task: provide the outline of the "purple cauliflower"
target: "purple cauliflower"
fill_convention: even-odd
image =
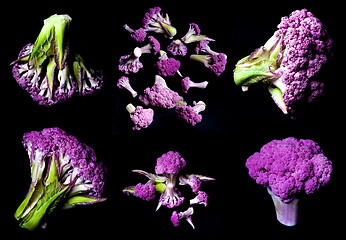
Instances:
[[[124,55],[119,58],[119,61],[118,70],[124,73],[125,74],[135,73],[139,72],[139,70],[143,68],[143,64],[140,60],[140,58],[142,54],[141,49],[138,47],[136,47],[133,51],[133,52],[127,55]]]
[[[209,45],[210,41],[205,40],[201,40],[203,41],[200,41],[196,44],[195,51],[196,54],[206,53],[212,55],[216,55],[221,53],[219,52],[217,52],[211,49],[211,47]]]
[[[180,61],[175,59],[176,58],[169,57],[165,51],[161,50],[159,59],[156,63],[156,66],[158,71],[158,75],[165,77],[168,76],[172,76],[176,74],[177,73],[180,75],[179,69],[181,65]]]
[[[169,152],[165,153],[157,159],[157,162],[155,168],[155,173],[159,175],[175,175],[181,171],[186,166],[186,162],[185,160],[179,152],[175,151],[167,151]]]
[[[208,194],[204,191],[198,191],[197,194],[198,195],[194,197],[196,198],[190,199],[190,205],[197,204],[201,204],[205,206],[206,207],[208,203]]]
[[[167,47],[167,51],[171,53],[172,55],[177,56],[184,56],[186,55],[188,50],[187,49],[186,45],[179,39],[174,39],[176,40],[172,40],[170,44]]]
[[[194,23],[190,23],[189,26],[189,28],[187,32],[181,39],[182,42],[186,44],[193,43],[191,42],[196,42],[204,40],[211,41],[215,41],[214,39],[210,38],[205,35],[201,35],[201,31],[198,25],[199,24]]]
[[[296,114],[299,105],[303,104],[307,105],[317,101],[320,97],[324,95],[324,80],[318,77],[320,70],[332,56],[332,45],[333,41],[319,19],[306,9],[293,11],[289,16],[282,17],[273,35],[265,44],[237,62],[233,73],[235,85],[242,86],[242,91],[247,91],[250,86],[259,83],[263,84],[267,87],[275,103],[284,114],[288,114],[293,118]]]
[[[161,12],[161,8],[159,7],[152,7],[146,12],[144,17],[142,21],[143,27],[144,28],[146,32],[154,32],[156,33],[163,34],[166,38],[171,39],[176,35],[177,31],[175,27],[173,27],[169,17],[166,13],[164,17],[162,13]]]
[[[159,202],[156,211],[162,206],[164,206],[171,209],[179,206],[183,203],[185,199],[178,187],[187,185],[190,186],[194,193],[198,193],[195,199],[191,199],[190,205],[195,204],[202,204],[207,205],[208,195],[200,189],[202,181],[214,180],[215,179],[203,175],[191,174],[183,175],[182,172],[186,165],[186,161],[178,151],[168,151],[156,159],[155,174],[140,170],[132,170],[132,171],[146,176],[148,180],[146,184],[139,184],[127,187],[122,190],[126,194],[131,194],[145,200],[153,200],[155,197],[154,186],[157,193],[160,193]],[[180,219],[189,217],[193,212],[192,208],[185,213],[189,213],[189,216],[184,217],[184,213],[173,212],[173,223],[178,223]],[[192,221],[190,224],[193,226]]]
[[[227,63],[227,55],[223,53],[211,54],[207,53],[205,54],[191,54],[190,57],[191,60],[201,63],[214,74],[214,75],[219,76],[225,71]]]
[[[104,79],[102,70],[96,70],[89,67],[79,53],[74,52],[69,40],[69,28],[72,18],[68,15],[59,15],[55,14],[44,20],[44,24],[35,42],[26,44],[20,52],[17,59],[11,63],[13,76],[21,88],[28,92],[33,100],[40,105],[45,106],[50,106],[67,101],[75,96],[83,96],[91,94],[101,89]]]
[[[195,228],[195,227],[192,221],[192,215],[194,214],[194,210],[193,207],[189,207],[187,210],[182,212],[174,211],[173,212],[171,216],[171,221],[174,226],[177,227],[180,225],[180,220],[185,219],[191,225],[194,230]]]
[[[187,174],[185,175],[180,175],[179,178],[179,184],[182,185],[188,185],[190,186],[193,193],[198,193],[200,190],[202,182],[205,181],[216,180],[213,178],[201,175],[195,174]]]
[[[130,33],[130,37],[137,42],[144,42],[147,36],[147,33],[144,28],[133,29],[131,28],[126,24],[124,24],[123,27],[126,31]]]
[[[75,137],[58,128],[46,128],[41,131],[36,131],[26,132],[23,136],[23,145],[29,156],[31,173],[31,183],[24,200],[17,209],[14,216],[20,223],[20,227],[30,230],[35,230],[38,226],[45,227],[47,218],[60,209],[67,209],[78,206],[83,206],[102,202],[106,200],[103,196],[106,178],[106,169],[102,162],[97,160],[95,152],[91,147],[81,142]]]
[[[160,44],[155,37],[149,35],[148,40],[150,42],[140,47],[135,47],[132,53],[127,55],[124,55],[120,57],[119,62],[118,69],[125,74],[136,73],[141,69],[143,68],[143,63],[139,60],[143,53],[144,54],[152,53],[154,55],[158,53],[160,49]]]
[[[175,107],[175,112],[177,113],[178,117],[182,118],[184,121],[194,126],[198,123],[202,121],[202,115],[199,113],[205,110],[206,106],[206,104],[202,101],[195,102],[194,100],[194,106],[190,106],[185,104],[180,104]]]
[[[154,200],[156,196],[156,189],[155,184],[153,181],[149,181],[145,184],[139,183],[134,186],[131,186],[127,187],[122,191],[127,194],[131,194],[143,200],[148,201]]]
[[[158,107],[160,108],[167,109],[171,109],[175,107],[180,101],[183,101],[183,97],[181,96],[176,92],[172,90],[167,86],[166,82],[161,76],[157,75],[155,77],[155,82],[153,86],[145,88],[142,94],[142,95],[139,96],[139,100],[146,106]]]
[[[131,103],[126,106],[127,111],[129,112],[131,121],[132,121],[133,125],[132,129],[135,130],[140,130],[148,127],[153,121],[154,116],[154,112],[153,109],[149,108],[144,108],[141,106],[136,106],[136,107],[132,104]]]
[[[155,199],[156,189],[154,183],[150,182],[148,182],[145,184],[138,183],[134,188],[134,192],[135,196],[136,196],[144,200],[149,201],[150,201]]]
[[[181,195],[180,191],[176,188],[177,176],[180,171],[186,166],[186,161],[179,152],[175,151],[169,151],[158,158],[156,163],[155,170],[156,175],[162,175],[166,177],[166,187],[160,197],[159,205],[158,205],[157,209],[162,205],[171,208],[178,206],[183,202],[185,198]]]
[[[207,81],[199,82],[195,82],[190,79],[190,77],[184,77],[181,81],[182,92],[185,93],[187,93],[190,88],[196,88],[205,89],[207,86],[209,82]]]
[[[117,83],[117,87],[121,89],[125,89],[125,90],[129,91],[132,96],[132,97],[136,97],[138,95],[137,91],[135,91],[131,85],[129,78],[126,76],[122,76],[118,79]]]
[[[141,54],[146,53],[151,53],[155,55],[159,53],[160,49],[160,43],[156,38],[152,36],[148,36],[148,43],[140,48],[141,52]]]
[[[272,197],[276,207],[278,221],[287,226],[292,226],[296,224],[298,215],[298,201],[303,194],[309,195],[312,194],[328,183],[331,178],[332,168],[332,162],[326,157],[318,144],[312,140],[308,139],[298,139],[293,137],[289,137],[281,140],[276,139],[269,142],[262,146],[259,152],[256,152],[249,157],[246,162],[246,166],[250,177],[255,180],[257,184],[261,185],[267,188]]]

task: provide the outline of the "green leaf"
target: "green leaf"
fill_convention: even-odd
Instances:
[[[21,227],[29,230],[33,230],[37,228],[38,226],[42,224],[42,221],[45,216],[52,213],[63,199],[64,195],[63,195],[68,188],[69,187],[66,187],[53,196],[47,199],[43,198],[40,199],[43,204],[37,204],[30,212],[30,214],[26,215],[22,220],[20,224]],[[42,195],[45,196],[47,195]]]
[[[98,202],[107,200],[104,198],[98,198],[89,196],[85,196],[77,195],[68,199],[68,201],[64,204],[63,208],[65,209],[74,207],[78,205],[85,205],[92,204]]]
[[[283,95],[280,89],[272,86],[269,86],[268,89],[271,94],[272,99],[273,99],[277,106],[281,109],[284,114],[287,114],[287,108],[285,104],[283,99]]]
[[[49,92],[52,96],[54,84],[54,78],[55,76],[54,71],[56,67],[56,65],[54,61],[55,60],[51,58],[47,66],[47,76],[49,91]]]
[[[63,68],[66,55],[66,42],[64,42],[65,32],[69,26],[69,25],[72,20],[72,18],[67,15],[59,15],[55,14],[44,20],[44,24],[34,44],[32,51],[30,55],[28,64],[32,68],[37,68],[41,66],[46,60],[48,58],[52,56],[55,60],[58,65],[59,69]]]

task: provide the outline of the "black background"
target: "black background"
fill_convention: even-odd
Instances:
[[[322,236],[334,239],[342,233],[340,227],[344,225],[343,183],[344,139],[344,76],[340,61],[340,51],[344,43],[340,41],[342,31],[339,27],[342,16],[338,14],[340,7],[332,1],[309,1],[261,2],[254,3],[243,1],[235,3],[215,0],[209,2],[191,1],[124,1],[118,6],[116,2],[99,0],[94,2],[46,0],[42,1],[9,2],[5,8],[7,14],[2,16],[0,70],[2,87],[2,174],[0,216],[0,231],[6,239],[42,239],[53,238],[68,239],[115,238],[144,239],[216,239],[253,237],[271,239],[311,239]],[[121,75],[117,69],[119,57],[128,53],[137,45],[121,27],[125,23],[134,28],[138,27],[147,8],[160,6],[163,13],[167,12],[180,37],[187,31],[189,23],[196,22],[204,34],[216,40],[212,45],[214,50],[228,55],[227,70],[218,77],[213,76],[200,65],[188,62],[182,66],[182,71],[196,81],[210,81],[206,90],[190,90],[187,100],[203,100],[207,105],[202,122],[193,127],[181,122],[169,111],[156,111],[154,121],[147,129],[133,132],[125,105],[134,101],[127,92],[116,87],[116,81]],[[243,92],[233,82],[232,72],[237,61],[265,43],[273,34],[282,16],[288,16],[293,10],[306,8],[320,19],[334,41],[334,57],[320,74],[326,79],[326,95],[320,103],[308,109],[295,121],[279,111],[266,90]],[[98,157],[108,165],[109,171],[106,193],[108,200],[102,204],[61,211],[49,222],[46,229],[38,229],[31,232],[20,228],[13,216],[16,209],[24,198],[30,183],[29,159],[21,143],[23,132],[42,129],[47,127],[59,127],[72,134],[95,149]],[[43,20],[54,14],[67,14],[72,17],[71,30],[77,48],[89,63],[104,70],[105,80],[102,90],[94,95],[75,99],[49,108],[38,106],[16,82],[11,73],[10,63],[15,60],[25,44],[34,42],[43,25]],[[248,176],[245,162],[248,157],[271,139],[281,139],[289,136],[312,139],[319,143],[326,156],[332,160],[334,169],[331,182],[317,193],[301,200],[299,223],[293,227],[285,227],[276,220],[274,207],[270,197],[264,188],[258,185]],[[170,150],[180,151],[187,163],[185,171],[214,177],[215,181],[203,183],[202,187],[209,195],[208,207],[196,206],[193,219],[196,229],[184,222],[176,229],[169,220],[171,211],[163,207],[155,213],[157,201],[147,202],[122,193],[122,188],[147,180],[130,171],[137,168],[153,173],[157,157]],[[152,84],[154,76],[149,61],[135,78],[139,86]]]

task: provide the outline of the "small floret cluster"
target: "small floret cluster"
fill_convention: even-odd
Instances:
[[[192,221],[192,216],[194,212],[194,205],[200,204],[206,207],[208,203],[208,195],[205,191],[201,190],[201,184],[206,181],[215,180],[214,178],[196,174],[183,174],[182,172],[186,165],[186,161],[178,151],[169,151],[157,158],[155,169],[155,174],[140,170],[132,170],[132,171],[143,175],[149,179],[146,183],[139,183],[135,185],[129,186],[123,189],[124,193],[135,196],[143,200],[148,201],[155,200],[159,195],[159,200],[156,211],[162,206],[173,209],[172,214],[170,219],[174,227],[176,227],[180,225],[181,220],[185,219],[194,229],[195,227]],[[178,186],[189,186],[195,196],[188,200],[189,205],[186,210],[182,211],[176,210],[176,208],[180,207],[186,199],[178,188]]]
[[[25,198],[15,212],[15,217],[20,223],[21,227],[32,231],[38,227],[46,228],[48,218],[61,209],[67,209],[79,206],[84,206],[102,202],[106,200],[103,196],[105,186],[107,169],[103,163],[97,159],[94,149],[84,143],[80,142],[76,137],[68,134],[60,128],[46,128],[40,131],[36,131],[26,132],[23,136],[23,145],[29,156],[31,173],[31,183]]]
[[[35,42],[26,44],[19,53],[18,58],[11,63],[13,76],[21,88],[27,92],[36,103],[43,106],[50,106],[67,101],[73,97],[89,95],[100,90],[103,84],[104,78],[102,70],[90,68],[80,54],[72,51],[69,37],[70,25],[72,18],[67,14],[61,15],[55,14],[44,20],[44,24]]]
[[[215,40],[202,33],[197,23],[190,23],[188,28],[184,35],[179,38],[177,28],[174,27],[168,14],[163,14],[161,7],[152,7],[145,13],[139,28],[132,28],[127,24],[123,25],[124,30],[129,33],[130,38],[138,45],[130,53],[120,57],[118,68],[121,76],[118,78],[117,87],[128,91],[134,99],[138,100],[137,103],[129,103],[135,107],[140,106],[145,109],[150,109],[156,112],[157,109],[166,110],[172,109],[176,116],[189,124],[193,126],[202,121],[202,112],[207,108],[205,102],[199,99],[185,100],[190,88],[205,89],[210,81],[197,81],[192,79],[182,71],[182,58],[189,54],[189,59],[206,68],[211,73],[210,77],[219,77],[225,70],[227,62],[227,55],[223,53],[212,50],[211,45]],[[137,80],[133,75],[145,67],[143,62],[144,55],[151,56],[146,59],[154,62],[154,75],[153,77],[154,83],[150,83],[144,88],[134,82]],[[139,130],[146,128],[152,123],[153,119],[145,117],[137,116],[142,119],[148,119],[149,122],[140,125],[132,121],[133,125],[132,129]],[[178,80],[180,84],[173,84]],[[143,78],[139,80],[143,83]]]
[[[274,202],[278,221],[285,225],[290,226],[296,225],[298,218],[298,203],[300,198],[304,195],[311,195],[329,182],[331,178],[332,169],[332,162],[326,157],[318,144],[314,141],[310,139],[298,139],[293,137],[290,137],[280,140],[275,139],[262,146],[259,152],[256,152],[249,157],[246,162],[246,166],[248,170],[249,176],[255,180],[257,184],[266,187]]]

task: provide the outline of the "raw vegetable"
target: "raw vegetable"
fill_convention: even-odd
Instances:
[[[302,104],[309,106],[309,104],[316,101],[324,94],[325,84],[325,79],[319,78],[319,74],[322,68],[332,56],[332,40],[319,19],[306,9],[293,11],[289,16],[282,17],[277,29],[269,40],[262,46],[258,48],[249,55],[239,60],[236,64],[233,75],[235,84],[242,87],[242,91],[246,91],[252,86],[256,84],[263,84],[268,90],[276,105],[280,108],[283,113],[294,117],[298,106]]]
[[[103,82],[103,74],[102,70],[90,68],[79,53],[73,52],[69,37],[70,25],[72,18],[67,14],[61,15],[55,14],[44,20],[44,24],[35,42],[29,43],[23,47],[15,61],[11,63],[12,67],[12,73],[16,81],[25,91],[29,93],[32,99],[40,105],[47,106],[51,106],[68,100],[75,96],[83,96],[92,94],[101,89]]]
[[[191,216],[195,212],[191,205],[200,204],[206,207],[208,200],[208,196],[206,192],[201,190],[201,186],[202,182],[216,180],[213,178],[196,174],[183,174],[182,172],[186,165],[186,162],[179,151],[168,151],[160,156],[156,161],[155,174],[140,170],[134,170],[132,171],[143,175],[149,179],[145,184],[139,183],[135,185],[128,186],[123,189],[124,194],[132,195],[146,201],[151,201],[156,199],[157,195],[159,195],[159,202],[156,209],[157,212],[162,205],[173,210],[171,220],[174,226],[178,226],[181,219],[185,218],[194,229]],[[188,210],[181,212],[176,211],[175,208],[181,206],[185,200],[185,197],[178,187],[188,185],[196,196],[188,201],[189,205]]]
[[[81,142],[74,136],[68,134],[59,128],[54,128],[46,128],[41,131],[36,131],[26,132],[23,137],[23,145],[29,156],[31,173],[31,184],[24,199],[14,214],[16,220],[18,220],[20,227],[30,230],[33,230],[39,227],[45,228],[49,217],[61,209],[65,209],[99,203],[107,200],[103,195],[105,186],[106,176],[106,169],[103,163],[97,159],[95,151],[89,146]]]
[[[256,181],[256,183],[266,188],[271,196],[275,206],[277,220],[284,225],[289,226],[293,226],[297,224],[298,220],[298,204],[301,197],[312,194],[328,183],[331,179],[332,167],[332,162],[324,154],[320,146],[314,141],[310,139],[301,139],[290,137],[280,140],[275,139],[263,145],[259,151],[252,154],[247,160],[245,164],[248,170],[249,176]]]

